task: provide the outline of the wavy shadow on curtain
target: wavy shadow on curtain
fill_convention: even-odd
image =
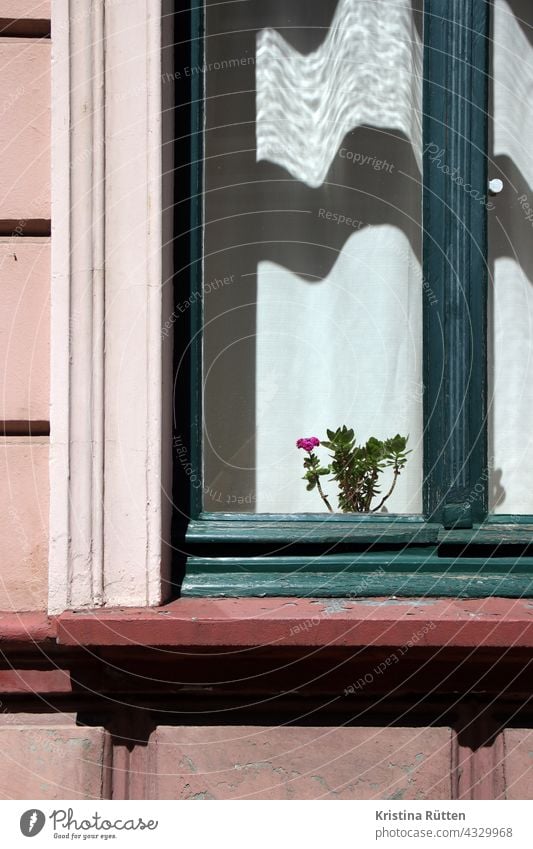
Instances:
[[[230,5],[207,4],[205,170],[205,280],[204,389],[206,509],[269,512],[321,512],[321,502],[304,488],[296,437],[324,433],[326,427],[351,424],[361,439],[409,432],[413,453],[391,509],[396,513],[421,511],[422,463],[422,323],[420,127],[422,55],[420,21],[409,0],[327,0],[321,4],[252,1]]]
[[[533,236],[533,159],[531,153],[531,140],[533,136],[533,109],[530,101],[533,88],[533,12],[529,0],[495,0],[492,43],[489,168],[489,177],[501,177],[505,185],[501,194],[490,199],[495,208],[489,210],[489,466],[489,504],[491,511],[499,513],[533,514],[533,435],[530,427],[533,416]]]

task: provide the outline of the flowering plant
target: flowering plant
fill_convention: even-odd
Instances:
[[[296,446],[308,452],[304,462],[305,475],[303,479],[307,481],[307,490],[316,489],[330,512],[334,512],[321,484],[321,476],[332,475],[330,479],[337,482],[339,490],[338,501],[341,512],[375,512],[383,506],[394,490],[397,480],[407,461],[407,456],[411,451],[406,451],[407,437],[397,435],[384,441],[371,436],[364,445],[357,445],[354,436],[354,431],[344,426],[335,431],[327,430],[328,441],[320,441],[316,436],[297,439]],[[380,495],[379,476],[388,466],[393,468],[393,480],[388,492],[381,498],[376,506],[372,506],[373,499]],[[321,465],[320,461],[313,449],[321,445],[331,451],[330,462],[327,466]]]

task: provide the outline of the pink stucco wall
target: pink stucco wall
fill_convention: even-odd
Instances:
[[[0,419],[6,422],[43,422],[49,420],[49,333],[50,243],[48,238],[0,238],[0,285],[1,299],[0,322]]]
[[[102,729],[76,727],[75,716],[41,717],[23,714],[14,717],[6,715],[0,723],[0,799],[81,799],[102,798],[102,772],[104,733]]]
[[[50,195],[50,40],[42,37],[42,27],[37,22],[50,17],[50,0],[0,0],[0,20],[24,19],[24,37],[0,38],[0,417],[2,434],[0,451],[0,610],[20,610],[45,609],[47,601],[48,541],[48,445],[49,395]]]
[[[505,733],[506,777],[506,799],[531,799],[533,787],[533,731],[529,728],[508,728]]]
[[[454,753],[457,743],[456,731],[446,726],[380,726],[216,725],[158,725],[145,738],[134,723],[124,725],[126,738],[104,726],[76,727],[77,713],[20,714],[0,711],[0,799],[177,799],[181,800],[278,799],[348,800],[531,799],[531,729],[507,728],[476,754],[477,764],[465,765],[458,770]],[[481,766],[491,761],[499,777],[487,777]],[[474,787],[465,787],[463,770],[471,771]]]
[[[50,40],[24,39],[7,39],[0,44],[0,217],[5,220],[10,219],[18,223],[21,229],[19,235],[23,237],[33,219],[50,219]]]
[[[9,19],[50,19],[51,0],[0,0],[0,18]]]
[[[219,799],[449,799],[451,794],[450,749],[452,736],[449,728],[372,728],[227,726],[159,726],[147,740],[134,745],[135,733],[127,747],[118,738],[105,745],[106,731],[102,728],[76,728],[73,716],[57,714],[43,717],[25,715],[0,717],[0,798],[70,799],[99,798],[111,793],[113,798],[202,800]],[[17,765],[15,781],[8,780],[11,765]]]
[[[159,727],[151,739],[157,775],[154,797],[168,799],[371,799],[380,798],[413,799],[435,799],[450,798],[450,729],[443,728],[269,727],[262,726],[170,727]]]
[[[44,437],[2,437],[0,441],[0,479],[2,483],[0,490],[0,610],[37,610],[46,608],[47,599],[48,536],[48,439]]]

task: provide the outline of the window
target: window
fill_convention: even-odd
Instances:
[[[445,595],[520,595],[530,590],[528,545],[533,516],[501,516],[498,473],[487,445],[518,439],[520,435],[497,436],[502,412],[486,399],[497,377],[487,352],[496,351],[497,277],[494,296],[487,298],[491,258],[486,237],[490,214],[496,207],[488,188],[488,125],[491,4],[485,0],[426,0],[423,7],[412,0],[332,0],[326,3],[273,2],[208,3],[194,5],[177,58],[179,151],[178,190],[175,454],[178,546],[187,550],[178,578],[184,594]],[[389,512],[327,515],[303,486],[295,438],[346,423],[364,438],[409,433],[412,452]],[[494,127],[498,121],[499,51],[495,49]],[[502,0],[494,15],[496,30],[508,4]],[[184,170],[191,174],[189,198],[183,199]],[[189,422],[182,398],[191,398]]]
[[[530,3],[495,0],[493,7],[493,39],[490,100],[489,153],[492,178],[501,180],[502,191],[492,198],[492,208],[489,212],[489,243],[488,266],[490,281],[488,387],[489,409],[488,445],[489,467],[489,511],[496,514],[533,514],[533,446],[530,428],[533,394],[533,381],[530,344],[533,329],[531,228],[533,220],[531,190],[533,184],[532,163],[529,141],[531,134],[533,115],[527,94],[533,74],[532,28],[533,20]]]
[[[355,426],[360,439],[409,433],[413,453],[389,506],[393,512],[422,513],[422,353],[421,176],[422,26],[409,0],[372,3],[348,0],[314,3],[262,4],[251,0],[238,4],[206,3],[203,252],[203,405],[204,509],[211,511],[294,513],[327,511],[322,501],[302,486],[302,458],[295,449],[296,438],[345,424]]]

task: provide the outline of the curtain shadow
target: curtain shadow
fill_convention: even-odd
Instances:
[[[291,46],[306,55],[322,45],[337,7],[336,0],[315,4],[295,4],[289,27],[286,0],[233,4],[230,31],[224,4],[207,3],[207,44],[205,81],[207,102],[205,137],[204,376],[204,457],[205,505],[208,510],[254,511],[256,484],[256,401],[257,270],[259,263],[270,260],[314,286],[328,276],[353,232],[388,224],[404,233],[416,258],[421,264],[421,177],[410,140],[398,129],[358,126],[346,134],[332,160],[324,183],[315,189],[294,178],[282,166],[266,161],[256,161],[256,96],[255,67],[256,33],[264,27],[276,28]],[[421,30],[420,3],[413,2],[415,17]],[[341,216],[356,224],[338,223]]]

